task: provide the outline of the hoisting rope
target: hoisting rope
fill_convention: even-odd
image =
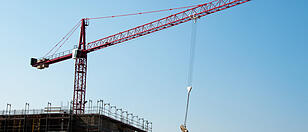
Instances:
[[[197,18],[194,18],[192,25],[191,39],[190,52],[189,65],[187,81],[187,86],[189,86],[187,87],[192,86],[193,76],[194,61],[195,55],[196,40],[197,24]]]
[[[189,103],[190,93],[192,89],[193,74],[194,64],[195,55],[196,41],[197,25],[197,18],[191,18],[193,19],[192,28],[191,37],[190,52],[189,63],[189,67],[187,77],[187,88],[188,92],[187,97],[186,108],[185,115],[184,124],[180,126],[181,130],[184,132],[188,132],[186,123],[187,121],[187,117],[188,113]]]

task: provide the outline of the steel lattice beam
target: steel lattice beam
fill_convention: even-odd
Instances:
[[[199,5],[195,7],[160,19],[134,28],[109,36],[92,42],[89,42],[86,46],[86,51],[87,53],[91,52],[117,44],[136,38],[158,31],[171,27],[175,26],[179,24],[184,23],[191,20],[195,17],[199,18],[216,12],[221,11],[234,6],[248,2],[249,0],[214,0],[214,1],[207,3]],[[45,58],[48,60],[31,65],[35,67],[42,64],[51,64],[66,60],[71,58],[72,54],[71,50],[66,50],[68,51],[61,52]]]
[[[74,86],[73,101],[73,110],[74,114],[84,114],[85,109],[85,105],[86,83],[87,65],[87,53],[85,52],[86,44],[86,34],[85,29],[87,25],[87,23],[85,19],[82,19],[79,45],[78,48],[79,53],[76,53],[75,70]]]
[[[199,18],[228,8],[250,1],[248,0],[216,0],[209,3],[203,4],[198,6],[169,16],[149,23],[130,29],[110,36],[101,39],[88,43],[87,48],[87,52],[91,52],[99,49],[104,48],[120,43],[136,38],[164,29],[183,23],[194,19],[195,18]]]

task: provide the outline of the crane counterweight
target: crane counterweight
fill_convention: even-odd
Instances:
[[[31,64],[32,66],[37,68],[38,69],[42,69],[49,68],[49,64],[43,62],[45,62],[49,60],[45,58],[41,59],[31,58]]]

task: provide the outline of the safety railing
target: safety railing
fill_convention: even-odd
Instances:
[[[135,127],[148,132],[152,132],[152,122],[149,121],[137,116],[132,113],[129,113],[129,112],[122,109],[118,109],[114,106],[104,105],[106,106],[95,106],[86,108],[85,113],[86,114],[97,114],[106,116],[113,119],[121,122]]]
[[[142,118],[122,109],[119,109],[115,106],[111,106],[108,102],[107,104],[101,103],[103,105],[87,107],[84,114],[94,114],[103,115],[105,116],[121,122],[125,124],[130,125],[145,131],[148,132],[152,132],[152,122],[149,121]],[[32,109],[14,110],[8,109],[1,111],[0,110],[0,115],[8,116],[11,115],[26,115],[45,114],[51,114],[55,113],[59,114],[60,113],[67,114],[71,114],[72,110],[69,108],[61,107],[57,107],[57,109],[52,109],[48,107],[44,108],[46,109]]]

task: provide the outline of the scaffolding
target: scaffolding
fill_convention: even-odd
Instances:
[[[122,109],[119,109],[115,106],[110,105],[110,103],[103,103],[102,101],[98,101],[97,106],[92,106],[92,102],[86,109],[85,114],[79,115],[72,114],[72,110],[70,108],[60,107],[53,107],[48,102],[48,106],[43,109],[30,109],[26,107],[22,110],[12,110],[7,108],[6,110],[0,111],[0,132],[38,132],[42,131],[73,132],[152,132],[152,122],[148,121],[143,118],[137,116]]]

